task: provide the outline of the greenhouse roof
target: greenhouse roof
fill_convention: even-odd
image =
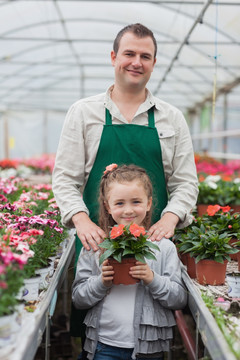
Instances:
[[[62,0],[28,1],[0,1],[0,110],[17,109],[67,110],[72,103],[80,98],[103,92],[114,80],[114,72],[110,59],[113,40],[120,29],[128,24],[139,22],[147,26],[154,32],[158,45],[157,62],[148,87],[158,97],[177,106],[183,111],[191,111],[207,100],[212,101],[213,95],[230,91],[240,83],[240,1],[234,1],[114,1],[66,1]],[[239,86],[235,94],[237,103],[240,93]]]

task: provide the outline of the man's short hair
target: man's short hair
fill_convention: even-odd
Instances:
[[[118,53],[120,41],[124,34],[128,32],[130,32],[134,34],[136,36],[140,38],[149,37],[147,36],[151,37],[152,40],[154,45],[155,50],[154,53],[154,58],[156,57],[157,51],[157,44],[156,40],[152,31],[143,25],[139,23],[135,23],[137,24],[131,24],[125,27],[121,30],[120,30],[115,39],[113,45],[113,49],[116,55]]]

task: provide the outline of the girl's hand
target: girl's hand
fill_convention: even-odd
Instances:
[[[102,281],[105,287],[110,287],[112,286],[113,276],[114,274],[113,267],[108,265],[108,260],[105,260],[102,265]]]
[[[130,272],[129,272],[132,277],[135,278],[142,280],[143,280],[144,284],[146,285],[152,282],[154,275],[152,271],[148,265],[141,262],[136,262],[136,266],[130,268]]]

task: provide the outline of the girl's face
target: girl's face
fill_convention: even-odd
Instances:
[[[152,198],[148,198],[146,191],[143,186],[139,181],[135,180],[134,181],[121,183],[113,182],[110,186],[107,196],[107,203],[105,204],[108,211],[116,223],[119,224],[129,225],[131,223],[135,223],[138,225],[142,225],[144,219],[145,219],[147,211],[149,211],[151,207],[152,203]]]

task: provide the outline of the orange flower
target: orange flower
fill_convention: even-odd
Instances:
[[[224,206],[226,207],[221,207],[222,212],[226,212],[230,211],[231,207],[229,206]]]
[[[200,174],[198,180],[200,181],[198,182],[203,182],[205,179],[204,175]]]
[[[220,205],[209,205],[207,209],[207,214],[210,216],[214,216],[216,212],[220,210],[221,206],[220,208]]]
[[[122,224],[117,225],[119,226],[114,226],[111,231],[110,235],[111,239],[114,239],[118,237],[123,234],[124,225]]]
[[[131,226],[130,224],[129,230],[133,236],[134,235],[135,237],[139,237],[141,235],[139,234],[145,235],[146,233],[145,229],[143,228],[145,227],[141,227],[136,224],[132,224]]]
[[[109,165],[108,165],[105,170],[104,173],[104,174],[108,174],[106,173],[113,171],[116,167],[117,169],[118,165],[114,163]]]

